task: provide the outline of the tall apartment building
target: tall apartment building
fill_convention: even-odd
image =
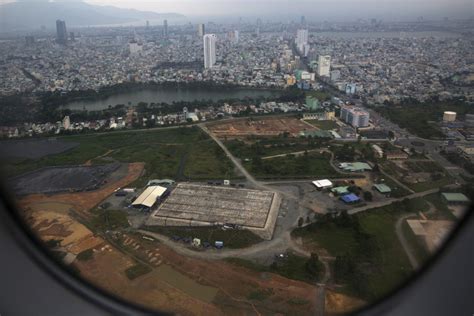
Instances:
[[[319,76],[325,76],[329,77],[330,75],[330,67],[331,57],[328,55],[320,55],[318,59],[318,63],[317,72]]]
[[[56,38],[57,43],[62,44],[66,44],[68,39],[66,25],[65,21],[59,20],[57,20],[56,23],[56,29],[57,33]]]
[[[204,67],[207,69],[213,67],[216,62],[216,40],[217,38],[215,34],[207,34],[203,36],[204,56]]]
[[[351,125],[356,128],[359,127],[366,127],[370,124],[369,123],[370,114],[366,111],[358,107],[352,106],[342,106],[341,108],[340,117],[343,121]]]
[[[198,24],[198,36],[202,38],[205,34],[205,25],[203,24]]]

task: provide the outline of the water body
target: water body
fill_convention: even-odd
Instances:
[[[168,87],[152,87],[133,91],[128,91],[111,96],[104,99],[99,99],[79,101],[75,101],[64,105],[63,108],[74,110],[81,110],[85,109],[90,111],[107,109],[111,105],[112,107],[118,104],[122,104],[126,105],[130,104],[135,105],[140,102],[155,103],[160,103],[162,102],[170,104],[174,102],[183,101],[191,102],[195,100],[211,100],[215,101],[232,98],[239,99],[243,99],[247,97],[253,98],[278,96],[280,92],[276,90],[250,89],[246,88],[231,88],[227,89],[213,88],[190,88]]]
[[[459,38],[464,36],[458,33],[438,31],[418,31],[408,32],[401,31],[403,32],[314,32],[313,34],[316,36],[338,38],[346,39],[355,38],[425,38],[429,37],[444,38]]]

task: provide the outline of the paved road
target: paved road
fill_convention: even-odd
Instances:
[[[412,194],[404,197],[387,199],[383,201],[371,203],[371,204],[366,206],[355,208],[352,209],[348,211],[348,214],[352,215],[358,213],[371,209],[385,206],[397,201],[401,201],[405,199],[411,199],[425,196],[431,194],[439,192],[439,188],[435,188],[430,190],[429,190]],[[446,187],[456,187],[459,185],[449,185]]]

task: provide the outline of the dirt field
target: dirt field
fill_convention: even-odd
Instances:
[[[208,126],[209,130],[220,138],[226,137],[227,139],[244,138],[251,135],[264,136],[277,136],[282,133],[287,132],[292,136],[297,137],[301,131],[317,130],[317,129],[294,117],[284,117],[282,118],[248,119],[219,124],[212,124]]]
[[[366,304],[364,301],[354,298],[328,290],[326,293],[326,300],[325,309],[326,315],[340,315],[349,313],[362,307]]]
[[[314,303],[319,293],[317,288],[307,283],[291,280],[269,273],[264,274],[238,267],[222,261],[209,261],[190,258],[176,254],[173,250],[159,243],[146,241],[136,236],[126,235],[119,237],[123,250],[144,262],[148,262],[154,270],[129,282],[123,272],[134,263],[124,258],[114,249],[95,252],[93,259],[85,262],[75,262],[81,274],[95,284],[135,302],[152,308],[171,311],[185,315],[217,315],[270,314],[280,313],[295,315],[312,315],[318,308]]]

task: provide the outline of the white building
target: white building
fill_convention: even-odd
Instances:
[[[342,106],[341,108],[340,117],[343,121],[351,125],[356,128],[359,127],[366,127],[370,124],[369,123],[370,114],[366,111],[358,107],[352,106]]]
[[[142,51],[142,45],[141,45],[134,41],[133,41],[129,43],[129,49],[130,55],[135,55]]]
[[[207,34],[203,36],[204,50],[204,67],[207,69],[213,67],[216,62],[216,40],[217,38],[215,34]]]
[[[317,67],[318,74],[321,78],[321,76],[325,76],[329,77],[330,75],[330,65],[331,57],[328,55],[320,55],[318,59],[318,69]]]
[[[445,111],[443,114],[443,121],[448,122],[452,122],[456,121],[456,117],[457,113],[452,111]]]
[[[70,117],[69,116],[65,116],[62,123],[63,127],[65,130],[69,130],[71,126],[70,119]]]
[[[308,51],[309,51],[308,38],[308,30],[304,29],[301,29],[297,30],[297,35],[295,41],[297,48],[300,52],[304,54]]]

